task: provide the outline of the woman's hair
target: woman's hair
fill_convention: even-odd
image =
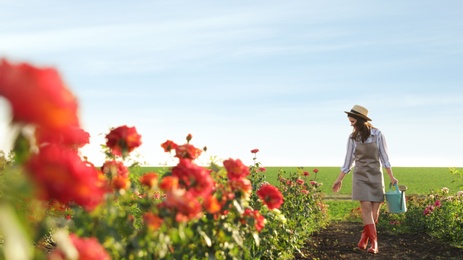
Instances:
[[[370,135],[371,133],[370,131],[372,127],[373,127],[371,123],[361,117],[350,114],[349,113],[348,117],[351,117],[357,120],[353,128],[353,133],[352,131],[351,137],[353,140],[360,141],[364,143]]]

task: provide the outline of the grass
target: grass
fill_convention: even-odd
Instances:
[[[328,205],[328,211],[330,216],[330,220],[333,221],[362,221],[359,217],[359,206],[360,206],[358,201],[346,200],[327,200],[323,201]]]
[[[451,193],[454,193],[462,189],[462,182],[454,182],[457,180],[457,176],[451,174],[449,168],[441,167],[398,167],[393,168],[394,176],[398,179],[400,184],[408,186],[407,194],[427,194],[429,191],[445,187],[449,188]],[[321,187],[324,194],[329,195],[334,195],[331,190],[331,186],[339,174],[340,170],[339,167],[316,167],[320,171],[315,175],[312,171],[315,167],[303,167],[305,170],[311,173],[310,179],[316,178],[316,181],[325,184]],[[295,171],[298,167],[268,167],[266,175],[270,182],[276,181],[276,177],[280,169],[287,172],[291,171]],[[339,193],[341,195],[350,195],[352,191],[352,175],[351,173],[345,176],[342,189]],[[384,172],[386,192],[389,188],[389,178],[386,172]]]
[[[449,188],[451,194],[463,189],[462,187],[463,183],[456,181],[458,176],[451,174],[449,168],[441,167],[395,167],[393,170],[395,177],[399,180],[399,184],[408,186],[407,195],[415,195],[426,194],[433,190],[440,189],[444,187]],[[303,170],[311,173],[306,180],[316,180],[317,182],[322,183],[321,190],[326,196],[331,197],[335,196],[331,190],[331,186],[339,174],[341,168],[337,167],[303,167]],[[270,183],[276,185],[278,173],[282,172],[283,176],[292,172],[297,172],[298,167],[266,167],[265,178]],[[352,174],[348,173],[344,179],[342,189],[338,194],[342,196],[350,196],[352,189]],[[154,171],[162,172],[162,167],[143,167],[141,172]],[[384,170],[386,192],[389,188],[389,178]],[[312,173],[315,168],[319,170],[318,174]],[[462,169],[457,169],[461,171]]]

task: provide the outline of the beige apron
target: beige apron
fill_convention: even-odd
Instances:
[[[379,158],[379,150],[375,139],[375,141],[371,143],[366,143],[356,142],[355,159],[355,165],[352,180],[352,200],[379,202],[384,202],[384,182],[383,175]]]

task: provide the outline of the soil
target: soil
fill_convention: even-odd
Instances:
[[[389,260],[394,259],[398,259],[402,260],[409,259],[463,259],[463,248],[455,247],[440,241],[426,234],[410,234],[402,235],[392,234],[384,230],[378,229],[378,242],[379,254],[372,254],[356,247],[363,227],[361,222],[336,222],[324,229],[312,235],[302,251],[303,254],[296,255],[296,259],[377,259],[385,259]]]

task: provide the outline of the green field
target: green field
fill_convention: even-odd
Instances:
[[[439,189],[446,187],[450,189],[451,194],[463,189],[463,182],[455,175],[451,174],[449,168],[441,167],[395,167],[393,170],[395,176],[399,181],[399,185],[405,185],[409,188],[405,193],[410,195],[419,194],[426,194],[433,190]],[[306,180],[312,180],[316,178],[317,182],[322,183],[321,189],[325,196],[330,197],[342,196],[343,197],[350,196],[352,189],[351,181],[352,175],[350,174],[346,175],[344,179],[342,189],[338,194],[334,194],[331,190],[331,186],[337,177],[340,171],[339,167],[314,167],[303,167],[303,170],[311,173]],[[285,175],[293,172],[297,172],[297,167],[266,167],[265,177],[267,181],[275,185],[277,182],[277,176],[280,171]],[[152,171],[162,171],[161,167],[143,167],[141,172]],[[384,170],[386,192],[389,187],[389,178]],[[315,175],[312,171],[316,168],[320,171]],[[461,173],[463,169],[457,168]]]
[[[458,177],[450,173],[449,168],[437,167],[398,167],[393,168],[394,176],[399,180],[399,184],[408,186],[407,194],[427,194],[431,190],[441,189],[441,188],[445,187],[449,188],[451,193],[456,193],[457,191],[462,189],[463,182],[457,181]],[[312,171],[313,168],[317,168],[319,171],[316,177],[317,182],[323,183],[322,192],[329,196],[335,195],[331,190],[332,184],[338,176],[340,171],[339,167],[304,167],[311,173],[310,179],[315,177]],[[352,191],[352,187],[351,183],[352,179],[352,174],[347,174],[344,179],[342,188],[338,195],[350,195]],[[268,177],[275,181],[279,168],[268,168]],[[389,188],[389,178],[386,172],[384,173],[386,192]],[[285,168],[280,168],[287,171],[293,171],[297,168]]]
[[[407,195],[422,195],[427,194],[432,190],[438,190],[444,187],[448,187],[451,193],[455,193],[460,190],[463,190],[463,181],[458,176],[451,174],[450,168],[440,167],[395,167],[393,170],[395,176],[399,181],[399,185],[406,185],[408,188],[406,192]],[[361,221],[359,217],[351,214],[359,207],[359,203],[356,201],[349,200],[352,191],[351,180],[352,175],[348,174],[344,179],[342,189],[338,194],[334,194],[331,190],[331,185],[338,176],[340,169],[339,167],[303,167],[303,171],[308,171],[311,175],[307,177],[307,181],[314,180],[322,184],[321,189],[325,196],[325,203],[329,205],[329,213],[331,220],[336,221],[348,220],[355,221]],[[265,179],[276,186],[278,173],[283,173],[283,176],[297,172],[298,167],[266,167]],[[140,172],[155,171],[162,173],[166,170],[160,167],[143,167]],[[386,191],[389,189],[389,179],[386,172],[384,171]],[[318,174],[313,173],[314,168],[318,169]],[[456,168],[461,172],[462,168]]]

